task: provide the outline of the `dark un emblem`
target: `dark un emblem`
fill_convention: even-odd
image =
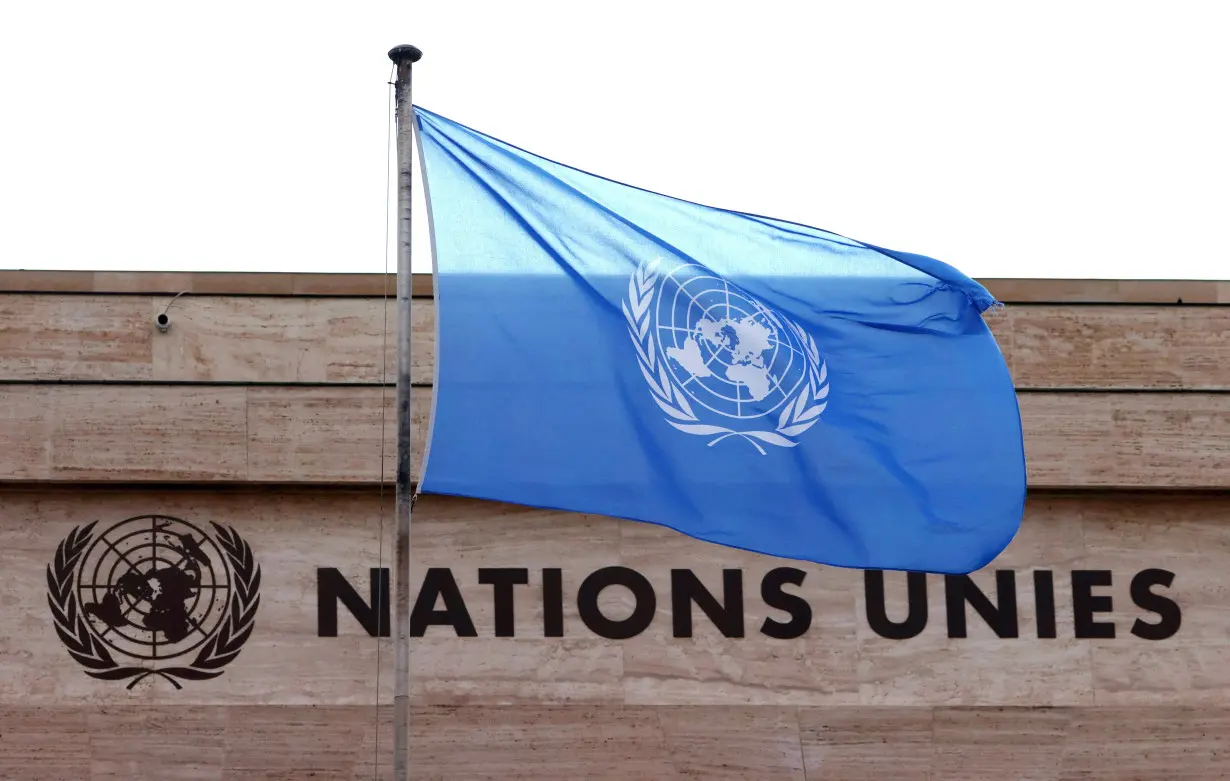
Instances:
[[[96,522],[73,529],[57,548],[55,560],[48,568],[48,600],[57,632],[72,657],[84,667],[88,676],[105,680],[130,680],[128,690],[150,675],[160,676],[179,689],[179,680],[205,680],[221,675],[224,667],[236,658],[253,630],[259,602],[260,570],[247,543],[232,529],[212,522],[213,536],[184,521],[164,515],[143,515],[118,522],[95,535]]]

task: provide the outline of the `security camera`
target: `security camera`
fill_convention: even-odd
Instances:
[[[182,291],[172,298],[162,312],[155,316],[155,327],[162,333],[166,333],[170,330],[171,324],[168,312],[170,308],[180,296],[184,295],[188,291]]]

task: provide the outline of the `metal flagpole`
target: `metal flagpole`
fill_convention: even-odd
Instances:
[[[412,64],[421,58],[422,52],[414,46],[401,45],[389,50],[388,55],[396,66],[395,98],[398,183],[397,214],[397,369],[396,392],[397,427],[395,586],[395,608],[394,777],[395,781],[409,781],[410,671],[409,621],[411,612],[409,579],[411,558],[410,533],[412,502],[411,469],[410,365],[411,351],[411,194],[412,124],[411,77]]]

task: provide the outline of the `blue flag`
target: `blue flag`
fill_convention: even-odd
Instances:
[[[996,303],[985,288],[939,260],[874,246],[792,222],[693,204],[552,162],[416,106],[416,122],[434,252],[437,318],[436,394],[420,490],[651,522],[709,542],[781,557],[844,567],[964,574],[988,564],[1019,529],[1026,493],[1023,439],[1016,394],[1006,363],[981,314]]]

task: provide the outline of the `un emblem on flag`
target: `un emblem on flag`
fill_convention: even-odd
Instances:
[[[685,262],[664,273],[659,257],[642,263],[631,277],[623,309],[641,370],[655,402],[666,414],[668,423],[683,433],[711,437],[710,446],[732,437],[744,439],[764,455],[761,443],[784,447],[797,446],[796,438],[815,424],[826,407],[829,388],[827,369],[813,338],[789,318],[723,278],[698,265]]]

